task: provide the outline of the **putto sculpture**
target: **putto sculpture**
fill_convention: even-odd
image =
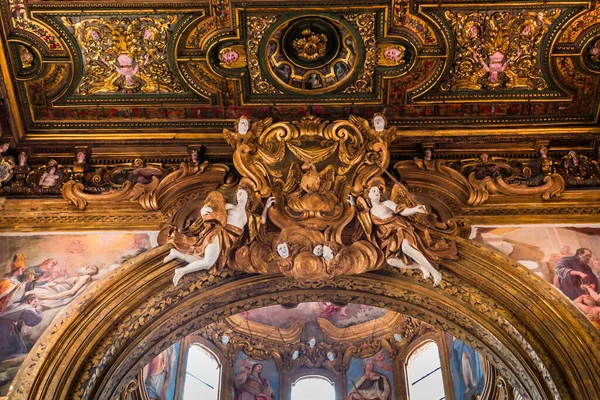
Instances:
[[[281,273],[299,280],[316,280],[377,270],[388,264],[396,268],[421,270],[425,279],[432,276],[434,285],[438,285],[443,278],[436,264],[443,260],[456,259],[459,253],[451,235],[466,235],[468,227],[455,221],[441,222],[399,182],[393,182],[390,199],[385,199],[386,183],[382,177],[389,163],[388,145],[396,138],[396,128],[389,127],[383,114],[376,114],[371,122],[352,115],[348,121],[335,121],[330,123],[309,115],[300,121],[275,123],[270,119],[253,122],[244,116],[237,121],[235,132],[224,130],[225,138],[234,148],[234,165],[242,177],[235,191],[235,201],[228,202],[224,195],[232,190],[211,191],[195,216],[190,214],[183,226],[170,225],[163,228],[160,236],[163,242],[172,244],[173,248],[164,261],[185,260],[188,265],[176,269],[173,281],[176,286],[183,275],[201,270],[229,268],[250,273]]]

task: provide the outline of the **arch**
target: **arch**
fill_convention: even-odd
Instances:
[[[71,304],[53,330],[46,332],[30,353],[19,372],[8,395],[8,399],[114,399],[147,362],[171,344],[201,327],[245,310],[274,304],[321,300],[359,303],[381,307],[416,317],[454,335],[467,343],[489,360],[526,399],[596,399],[600,388],[600,334],[568,300],[525,268],[477,244],[456,238],[462,259],[441,264],[444,279],[439,287],[433,287],[412,270],[404,272],[388,269],[377,272],[316,282],[301,282],[279,275],[249,275],[228,270],[212,275],[204,272],[186,276],[176,288],[170,283],[178,262],[162,263],[170,247],[161,245],[123,264]]]

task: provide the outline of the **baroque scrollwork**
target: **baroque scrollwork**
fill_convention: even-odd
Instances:
[[[456,55],[448,77],[441,85],[441,91],[488,90],[511,89],[544,90],[548,85],[541,72],[539,62],[540,44],[550,25],[562,12],[558,9],[537,12],[478,12],[467,14],[446,11],[444,15],[451,24],[456,40]]]
[[[384,115],[376,114],[372,122],[354,116],[348,121],[327,122],[312,116],[290,123],[272,123],[271,119],[251,123],[245,116],[237,121],[236,132],[224,131],[227,141],[234,146],[234,164],[242,177],[233,202],[229,203],[220,191],[211,192],[198,212],[183,224],[167,226],[161,232],[162,240],[174,247],[164,261],[183,259],[189,264],[176,270],[174,280],[175,285],[184,274],[207,269],[221,270],[226,267],[252,273],[282,273],[300,280],[316,280],[381,269],[386,263],[398,268],[420,269],[426,278],[433,274],[434,285],[438,285],[442,278],[435,266],[437,262],[458,258],[457,248],[449,235],[465,235],[465,224],[452,221],[441,223],[420,204],[401,183],[395,182],[391,200],[384,200],[385,182],[381,176],[389,164],[388,146],[396,136],[396,129],[387,127]],[[353,237],[345,228],[354,220],[363,228]]]
[[[184,90],[174,77],[167,62],[167,39],[170,27],[177,21],[176,15],[167,17],[105,18],[88,18],[75,22],[66,17],[62,18],[63,23],[72,29],[85,58],[83,77],[76,91],[82,95],[92,95],[98,93],[135,93],[180,92]]]

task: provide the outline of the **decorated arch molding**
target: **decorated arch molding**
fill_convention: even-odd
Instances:
[[[8,395],[8,399],[104,399],[115,398],[151,359],[177,340],[208,324],[249,309],[280,303],[322,300],[361,303],[382,307],[416,317],[465,340],[489,359],[523,396],[530,399],[596,399],[600,389],[600,338],[597,332],[574,307],[547,284],[521,266],[477,245],[458,239],[462,260],[443,262],[444,281],[436,288],[427,283],[417,273],[387,270],[350,277],[343,276],[314,283],[304,283],[279,275],[249,275],[228,271],[216,275],[205,272],[186,276],[176,288],[171,281],[173,270],[180,265],[176,262],[162,263],[169,246],[160,246],[125,263],[71,304],[53,330],[46,332],[28,356]]]

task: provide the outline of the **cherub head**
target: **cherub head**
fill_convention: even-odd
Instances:
[[[77,163],[82,164],[86,162],[86,154],[82,151],[78,151],[76,155],[76,159]]]
[[[25,166],[27,162],[27,155],[25,152],[21,152],[18,157],[18,165],[21,166]]]
[[[237,124],[237,132],[242,135],[244,135],[248,133],[249,129],[249,120],[244,116],[242,116],[238,119]]]
[[[480,33],[480,29],[478,25],[474,24],[469,28],[469,33],[472,39],[479,37]]]
[[[373,125],[376,132],[382,132],[385,128],[386,124],[386,120],[383,114],[379,113],[378,113],[374,115],[373,121]]]
[[[281,258],[286,259],[289,257],[290,253],[289,248],[286,242],[281,242],[278,244],[276,249],[278,254]]]
[[[323,255],[323,245],[319,244],[313,248],[313,254],[318,257],[324,256]]]
[[[197,163],[199,159],[199,155],[198,150],[194,149],[192,151],[191,149],[190,155],[192,163]]]
[[[424,160],[427,161],[431,161],[433,156],[433,150],[430,148],[426,148],[424,151]]]

